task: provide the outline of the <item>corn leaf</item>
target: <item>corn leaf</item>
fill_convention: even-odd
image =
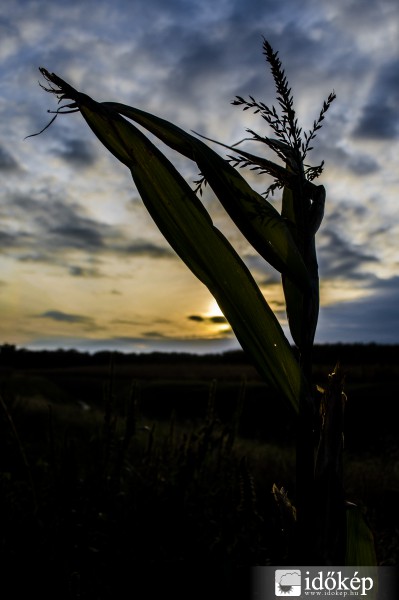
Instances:
[[[304,298],[302,292],[288,276],[282,275],[282,282],[286,305],[286,310],[290,331],[293,339],[296,345],[301,348],[304,335],[304,327],[306,327],[303,310],[304,306]],[[285,185],[283,192],[283,208],[286,221],[294,227],[293,192]]]
[[[304,184],[304,175],[299,185],[285,186],[283,191],[282,204],[282,216],[285,220],[305,263],[310,281],[310,287],[306,289],[300,288],[290,276],[282,274],[282,280],[288,320],[291,334],[296,345],[302,349],[312,347],[318,322],[319,304],[319,282],[315,240],[315,235],[322,218],[319,206],[322,202],[322,198],[325,194],[324,188],[320,186],[309,187]],[[287,171],[292,169],[287,162]],[[313,197],[311,202],[310,195]]]
[[[146,207],[162,233],[180,257],[192,271],[210,290],[233,329],[244,350],[249,353],[267,381],[288,398],[296,410],[303,382],[297,362],[274,314],[266,302],[248,269],[228,241],[213,224],[209,215],[191,188],[167,159],[137,128],[114,112],[99,105],[98,111],[86,106],[80,106],[81,113],[97,136],[117,158],[121,159],[131,170],[134,181]]]
[[[91,129],[110,152],[130,169],[137,188],[148,211],[171,246],[196,276],[208,287],[232,327],[242,347],[252,359],[267,382],[288,399],[297,412],[301,395],[307,393],[305,380],[288,342],[273,312],[268,305],[250,272],[229,242],[214,225],[204,206],[182,176],[150,140],[144,136],[138,128],[110,108],[96,102],[87,96],[78,92],[58,77],[43,70],[47,79],[57,85],[59,89],[49,88],[61,99],[69,98],[74,101],[68,108],[79,110]]]
[[[251,187],[235,168],[202,141],[165,120],[135,108],[117,103],[103,103],[103,105],[138,123],[171,147],[198,164],[200,170],[223,206],[238,228],[262,257],[280,272],[290,277],[300,289],[307,289],[310,284],[308,273],[298,249],[284,220],[275,208]],[[294,176],[289,171],[269,161],[265,161],[268,165],[270,172],[281,177],[287,177],[290,182]]]

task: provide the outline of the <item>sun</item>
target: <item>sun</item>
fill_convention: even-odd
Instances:
[[[208,317],[222,317],[224,316],[218,304],[214,298],[212,298],[209,303],[208,308],[208,310],[203,314]]]
[[[207,308],[202,314],[203,318],[207,325],[207,330],[214,336],[221,337],[229,336],[231,333],[231,327],[224,315],[215,299],[211,298],[208,304]]]

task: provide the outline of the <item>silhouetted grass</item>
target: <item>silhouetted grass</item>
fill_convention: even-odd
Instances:
[[[150,587],[160,575],[190,573],[194,565],[203,565],[203,571],[216,573],[224,593],[234,590],[237,569],[259,564],[285,564],[287,548],[280,517],[271,493],[273,483],[287,487],[289,495],[294,496],[294,430],[277,415],[255,411],[261,404],[256,394],[260,393],[265,404],[265,389],[255,382],[230,384],[217,381],[167,382],[118,381],[113,371],[100,381],[101,397],[90,407],[71,400],[70,391],[61,390],[53,380],[9,373],[3,379],[3,402],[1,420],[0,489],[1,568],[16,589],[39,590],[44,598],[115,598],[117,586],[128,583],[134,590],[138,579]],[[378,558],[381,564],[398,564],[399,523],[396,509],[399,497],[399,451],[396,437],[386,435],[384,447],[372,443],[354,450],[353,427],[357,415],[351,415],[345,470],[348,499],[361,503],[376,537]],[[278,427],[286,430],[285,444],[278,443],[269,432]],[[268,425],[257,423],[258,419],[268,420]],[[372,420],[366,435],[372,435]]]

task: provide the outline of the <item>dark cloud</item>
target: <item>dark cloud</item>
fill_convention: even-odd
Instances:
[[[61,311],[55,310],[49,310],[41,314],[35,316],[38,318],[49,319],[51,320],[73,324],[84,324],[93,325],[94,321],[91,317],[81,315],[66,313]]]
[[[321,308],[316,341],[333,343],[338,342],[356,342],[367,343],[374,342],[384,344],[398,344],[399,318],[399,276],[384,281],[376,280],[371,288],[372,294],[359,300],[328,306]]]
[[[360,118],[353,132],[353,136],[358,138],[379,139],[383,139],[390,140],[399,138],[399,61],[396,59],[384,66],[377,75],[371,90],[367,101],[363,108]]]
[[[82,267],[77,265],[71,265],[69,268],[69,272],[71,276],[76,277],[100,277],[101,275],[99,271],[97,269],[91,268]]]
[[[6,172],[14,172],[20,169],[19,165],[17,161],[11,153],[2,146],[0,146],[0,171]]]
[[[322,158],[325,162],[325,172],[328,172],[331,165],[343,173],[348,171],[359,177],[365,177],[380,172],[383,168],[378,154],[372,154],[353,148],[349,144],[345,146],[342,145],[342,139],[331,139],[332,129],[327,123],[321,131],[316,139],[314,152],[315,160],[313,160],[313,152],[310,153],[309,157],[311,164],[317,164]],[[329,113],[327,113],[326,122],[329,117]],[[324,176],[324,172],[320,181]]]
[[[79,219],[76,219],[76,224],[65,224],[67,225],[52,228],[47,232],[50,240],[57,246],[72,249],[78,249],[93,252],[105,249],[104,232],[104,226],[90,219],[80,217]]]
[[[215,7],[214,16],[207,6],[195,5],[194,19],[187,21],[185,17],[174,19],[151,40],[147,37],[129,54],[124,57],[126,68],[130,67],[132,59],[164,65],[163,73],[157,79],[156,95],[146,101],[155,106],[158,95],[171,100],[162,104],[163,114],[174,111],[176,106],[173,100],[177,99],[183,111],[185,106],[196,106],[193,117],[203,119],[204,129],[211,114],[203,114],[205,110],[224,114],[232,114],[234,110],[229,104],[236,94],[256,94],[262,100],[264,92],[273,89],[273,81],[262,53],[262,35],[269,39],[281,52],[283,60],[292,61],[293,56],[286,42],[295,34],[295,56],[299,54],[298,62],[302,72],[309,67],[309,60],[317,61],[320,56],[320,44],[311,40],[295,18],[289,16],[295,9],[295,2],[286,2],[282,7],[271,0],[250,0],[244,4],[240,2],[226,3],[221,11]],[[279,33],[288,17],[291,22],[290,31]],[[295,63],[292,69],[294,76],[300,80],[301,74]],[[199,126],[194,122],[193,127]]]
[[[342,236],[332,229],[327,228],[323,230],[322,242],[318,249],[318,259],[321,277],[327,279],[332,278],[361,279],[368,278],[371,276],[362,272],[362,266],[377,262],[377,258],[367,251],[360,247],[356,246],[343,238]]]
[[[153,243],[147,242],[136,242],[128,245],[124,248],[124,252],[132,256],[144,256],[152,258],[168,258],[176,256],[172,249],[166,246],[164,247]]]
[[[30,235],[26,232],[20,230],[16,232],[11,233],[0,229],[0,247],[2,253],[9,251],[8,250],[22,246],[24,243],[28,243],[33,240]]]
[[[177,257],[168,245],[163,246],[149,241],[137,240],[132,244],[119,227],[95,220],[84,215],[83,210],[77,205],[51,197],[49,192],[30,197],[17,194],[11,196],[6,205],[0,206],[0,216],[13,218],[20,223],[19,229],[11,233],[4,228],[0,232],[0,243],[2,248],[18,250],[17,259],[22,261],[49,262],[58,262],[64,264],[63,254],[71,250],[79,250],[85,253],[98,254],[106,253],[125,256],[137,256],[157,259]],[[99,275],[96,270],[66,264],[72,276],[88,276]]]
[[[348,160],[343,162],[342,165],[343,168],[348,167],[355,175],[364,176],[369,175],[379,171],[381,168],[378,162],[373,157],[359,153],[355,155],[348,157]]]
[[[350,150],[340,145],[342,141],[338,140],[336,143],[330,144],[328,136],[317,142],[317,148],[318,156],[322,157],[325,161],[327,170],[330,164],[334,164],[339,169],[343,172],[347,170],[358,176],[366,176],[380,171],[382,167],[376,156],[356,150]]]
[[[223,316],[211,316],[210,318],[209,316],[209,321],[215,324],[220,324],[227,323],[227,319]]]
[[[9,216],[17,220],[29,230],[28,234],[22,231],[13,234],[14,238],[13,246],[21,246],[25,245],[28,251],[30,243],[35,255],[37,252],[37,246],[40,241],[40,255],[53,250],[56,254],[62,249],[84,249],[91,251],[102,249],[106,246],[105,238],[117,238],[119,232],[111,226],[99,222],[84,216],[78,206],[52,197],[48,191],[43,194],[37,194],[37,198],[16,194],[10,197],[7,206],[3,207],[4,212]]]
[[[361,32],[373,32],[376,26],[385,23],[387,19],[398,17],[398,6],[396,0],[381,0],[375,3],[370,2],[365,4],[363,0],[338,0],[335,4],[337,8],[334,15],[334,20],[339,23],[349,28],[353,34],[353,29],[356,25]]]
[[[215,324],[222,324],[227,323],[227,319],[223,316],[222,315],[212,316],[190,315],[186,319],[196,322],[203,322]]]
[[[360,138],[379,139],[391,140],[397,138],[399,133],[399,118],[397,110],[388,106],[384,106],[384,102],[374,102],[364,107],[362,116],[358,124],[353,133],[354,137]]]
[[[85,271],[82,267],[76,266],[70,266],[69,269],[70,274],[75,277],[81,277],[85,275]]]
[[[63,141],[62,145],[55,150],[54,154],[59,156],[74,167],[81,168],[85,168],[91,166],[95,163],[97,155],[93,145],[87,141],[76,139],[69,139]]]

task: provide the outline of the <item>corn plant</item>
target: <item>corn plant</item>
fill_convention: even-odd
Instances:
[[[275,153],[282,165],[235,147],[218,143],[233,153],[224,158],[200,136],[189,134],[170,122],[137,108],[114,102],[96,102],[44,68],[39,69],[47,83],[42,87],[63,102],[44,131],[59,114],[79,112],[97,137],[116,158],[130,169],[135,184],[145,206],[167,241],[198,279],[205,284],[218,303],[243,349],[252,360],[267,383],[289,402],[297,415],[296,482],[295,499],[291,502],[284,490],[273,489],[277,502],[284,505],[293,523],[291,543],[291,560],[297,564],[371,564],[375,561],[372,537],[357,508],[347,509],[342,484],[342,446],[344,399],[342,370],[338,366],[330,376],[327,388],[323,390],[312,381],[312,351],[319,311],[319,281],[315,237],[323,218],[326,193],[324,187],[313,182],[322,174],[323,164],[308,167],[305,161],[335,95],[329,95],[311,129],[306,133],[299,127],[288,82],[277,52],[264,39],[263,50],[276,86],[278,107],[270,107],[254,99],[237,96],[233,104],[260,115],[274,133],[274,137],[260,135],[249,129],[250,138]],[[290,332],[296,348],[292,347],[249,270],[228,240],[214,225],[201,200],[202,190],[208,184],[230,217],[256,251],[281,274]],[[147,130],[169,146],[197,164],[201,175],[194,190],[159,149],[132,122]],[[240,169],[247,167],[275,179],[264,194],[257,193],[241,174]],[[281,214],[267,198],[278,188],[283,190]]]

